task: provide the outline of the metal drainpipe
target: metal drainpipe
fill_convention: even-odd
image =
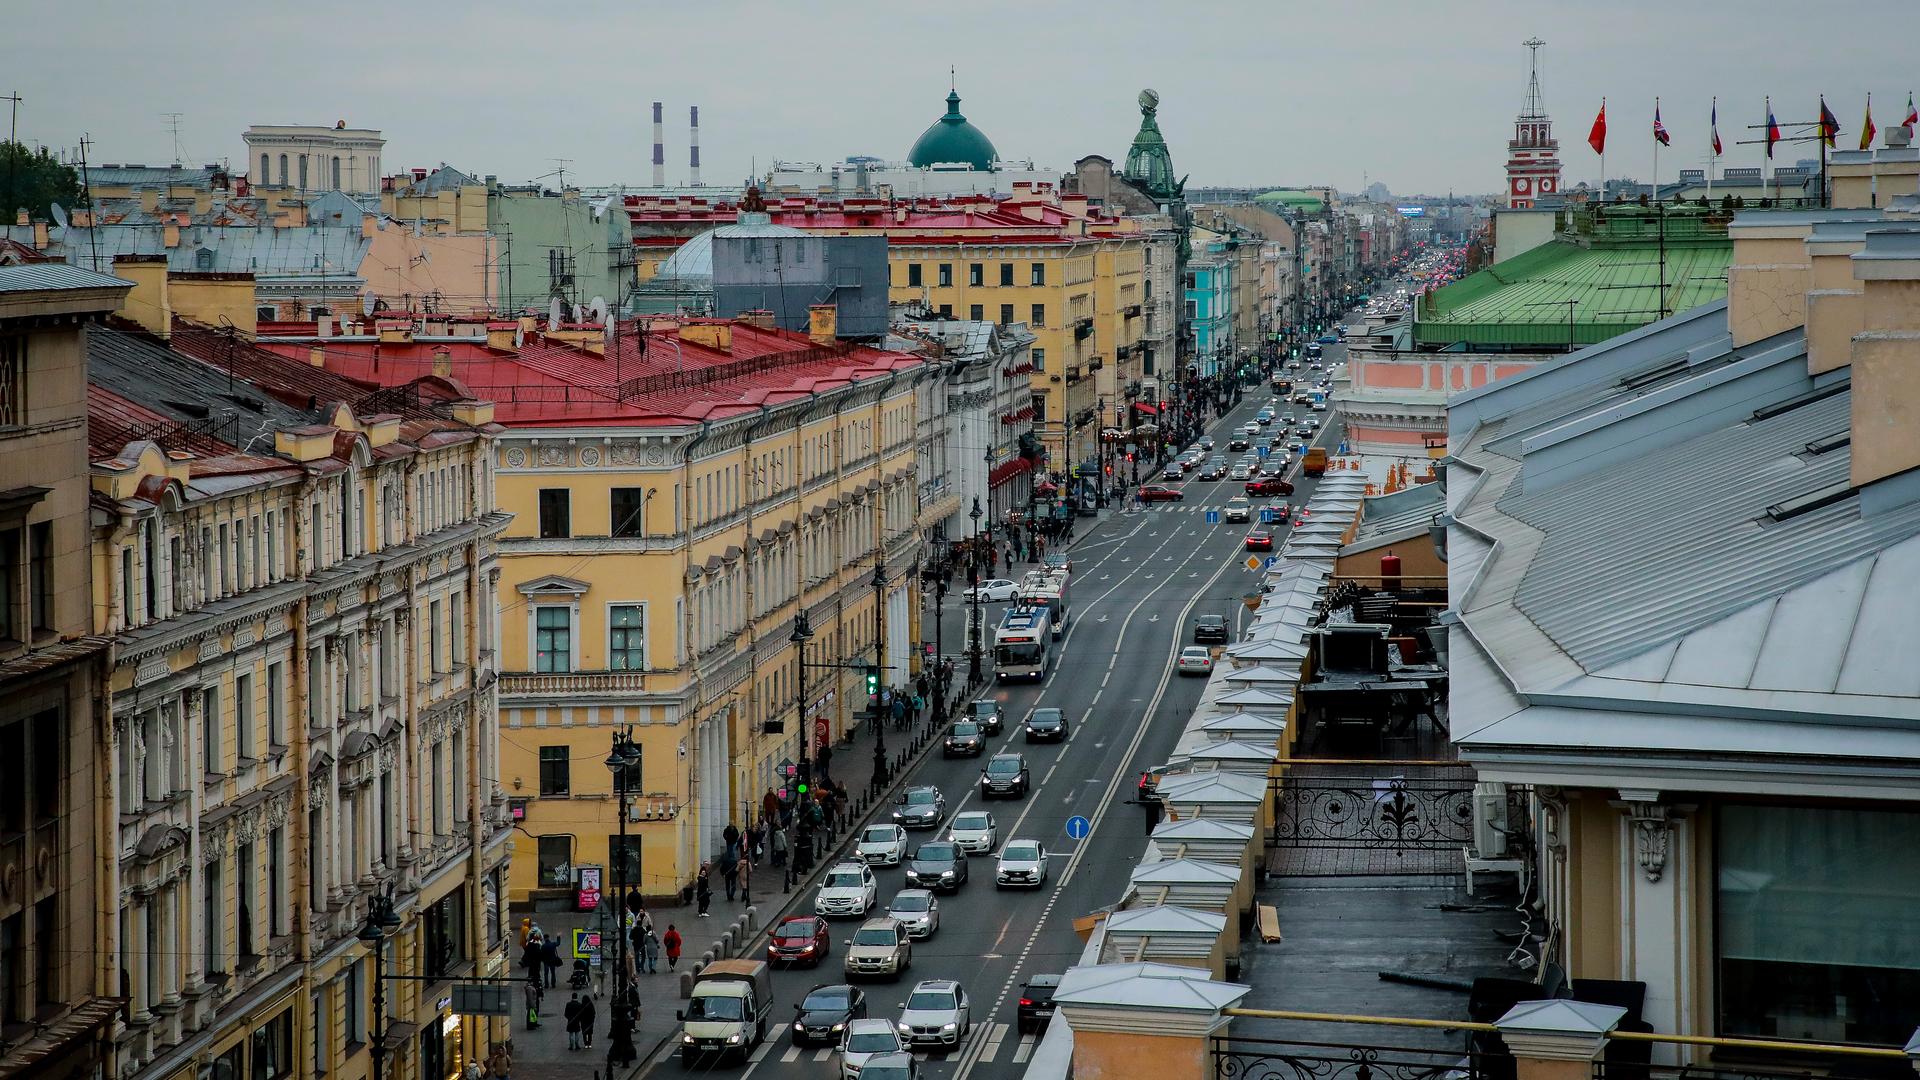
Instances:
[[[682,624],[679,629],[683,642],[688,643],[686,658],[693,683],[695,701],[700,701],[703,684],[699,674],[698,650],[693,644],[692,628],[694,615],[691,603],[683,605]],[[692,744],[688,756],[688,793],[687,806],[690,814],[696,814],[700,789],[698,776],[702,761],[700,754],[697,723],[690,723],[687,728],[692,734]],[[702,420],[699,431],[688,441],[683,452],[681,497],[683,507],[690,506],[691,484],[690,466],[695,451],[709,436],[712,421]],[[682,508],[679,513],[686,540],[682,545],[682,596],[685,597],[685,584],[691,565],[691,552],[695,527],[689,512]],[[698,837],[694,837],[697,862]]]

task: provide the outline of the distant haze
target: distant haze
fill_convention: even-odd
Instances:
[[[1691,4],[1622,0],[1603,6],[1474,0],[1386,0],[1338,5],[1289,2],[1042,4],[979,0],[959,5],[826,0],[802,4],[581,0],[556,6],[492,0],[398,5],[347,0],[317,7],[185,0],[162,13],[118,0],[75,0],[16,17],[0,92],[19,92],[21,141],[68,148],[89,134],[96,162],[170,163],[175,149],[165,113],[178,112],[188,164],[226,158],[243,172],[241,132],[249,123],[333,123],[382,129],[388,171],[443,162],[515,183],[555,172],[558,157],[580,183],[645,185],[651,178],[650,102],[665,101],[668,182],[687,179],[687,106],[701,106],[703,180],[732,183],[776,159],[828,163],[861,153],[895,160],[942,111],[954,65],[964,110],[1004,155],[1062,169],[1087,153],[1122,160],[1139,120],[1136,92],[1153,86],[1176,169],[1197,184],[1385,184],[1396,193],[1494,191],[1527,79],[1525,38],[1541,36],[1542,84],[1570,184],[1599,175],[1585,136],[1603,94],[1609,99],[1609,173],[1651,179],[1654,94],[1674,143],[1659,156],[1661,177],[1702,164],[1711,95],[1719,94],[1723,165],[1760,165],[1760,149],[1743,145],[1771,93],[1781,122],[1814,119],[1822,90],[1854,147],[1867,91],[1882,130],[1899,121],[1919,72],[1920,6],[1913,0],[1854,0],[1820,9],[1776,0]],[[1815,153],[1805,145],[1776,152],[1778,163]]]

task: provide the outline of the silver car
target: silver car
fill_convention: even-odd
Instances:
[[[854,1080],[859,1077],[865,1064],[880,1055],[897,1053],[908,1049],[899,1036],[897,1026],[883,1019],[859,1019],[848,1024],[840,1042],[842,1080]]]
[[[947,838],[969,854],[980,854],[992,851],[997,839],[997,826],[992,814],[982,811],[968,811],[956,815],[952,820]]]
[[[1038,888],[1044,884],[1047,874],[1047,855],[1043,847],[1035,840],[1011,840],[1003,849],[998,861],[995,877],[996,888],[1015,887],[1027,887]]]
[[[897,1027],[899,1037],[911,1047],[927,1046],[957,1048],[970,1030],[970,1001],[959,983],[951,980],[937,979],[924,981],[915,986],[903,1009]]]
[[[930,890],[915,888],[901,890],[892,900],[887,910],[888,915],[903,925],[910,939],[926,939],[939,929],[940,921],[940,910],[938,900]]]

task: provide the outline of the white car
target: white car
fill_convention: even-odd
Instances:
[[[901,923],[910,939],[926,939],[939,929],[940,921],[939,901],[930,890],[918,888],[900,890],[890,903],[887,910],[887,915]]]
[[[841,1075],[844,1080],[855,1080],[868,1060],[880,1055],[907,1051],[908,1047],[901,1041],[895,1023],[886,1019],[857,1019],[848,1024],[839,1047],[841,1058]]]
[[[970,1031],[970,1002],[962,986],[954,980],[934,979],[923,981],[916,986],[904,1005],[898,1025],[898,1034],[910,1047],[929,1046],[952,1049],[958,1047]]]
[[[997,839],[997,826],[992,814],[982,811],[969,811],[958,814],[953,818],[947,838],[968,854],[982,854],[992,851]]]
[[[1311,404],[1311,409],[1316,412],[1324,412],[1328,410],[1328,404],[1324,401],[1316,401]]]
[[[1210,651],[1207,647],[1193,646],[1183,648],[1177,659],[1177,673],[1181,675],[1209,675],[1213,668],[1213,659]]]
[[[1224,520],[1230,523],[1245,523],[1251,520],[1251,506],[1249,500],[1244,496],[1235,496],[1225,505]]]
[[[971,587],[963,591],[963,599],[970,602],[977,599],[981,602],[1011,601],[1016,598],[1018,591],[1018,583],[1008,579],[990,579],[981,581],[976,587]]]
[[[908,842],[905,830],[896,825],[881,824],[868,826],[861,835],[856,847],[856,854],[869,865],[899,866],[905,856]]]
[[[995,877],[996,888],[1019,886],[1038,888],[1044,884],[1047,874],[1047,853],[1037,841],[1017,839],[1009,842],[1000,852]]]
[[[872,870],[863,862],[846,861],[836,864],[829,870],[816,895],[814,905],[815,913],[823,917],[862,917],[872,910],[877,898],[877,886]]]
[[[1246,463],[1242,462],[1232,466],[1228,479],[1234,481],[1244,481],[1250,478],[1252,469]]]

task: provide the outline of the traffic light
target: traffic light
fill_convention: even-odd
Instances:
[[[810,762],[801,762],[796,765],[795,770],[796,774],[794,784],[794,790],[801,796],[805,796],[810,791]]]
[[[877,666],[869,665],[865,671],[866,687],[868,695],[874,695],[878,693],[880,688],[880,670]]]

